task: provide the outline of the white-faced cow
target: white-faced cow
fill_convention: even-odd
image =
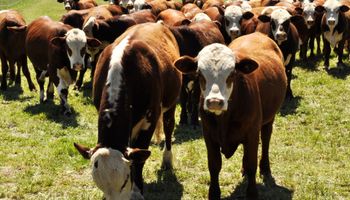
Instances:
[[[175,38],[169,29],[160,23],[146,23],[136,25],[130,28],[110,45],[105,48],[101,54],[97,64],[93,87],[94,103],[99,112],[98,127],[98,137],[97,146],[91,149],[75,144],[80,153],[86,158],[92,157],[99,147],[112,148],[115,152],[115,157],[110,159],[120,168],[129,169],[124,171],[122,175],[115,173],[109,173],[111,166],[103,162],[93,163],[93,170],[102,170],[100,178],[104,184],[97,183],[106,197],[114,195],[116,199],[122,199],[123,191],[120,185],[125,181],[131,166],[132,178],[131,184],[135,183],[142,193],[143,189],[143,183],[142,172],[145,161],[149,154],[148,148],[154,132],[163,128],[165,135],[165,145],[163,157],[163,167],[172,168],[171,138],[175,123],[174,117],[177,98],[180,92],[181,84],[181,73],[174,67],[173,62],[179,58],[179,48]],[[138,151],[148,155],[131,158],[127,147],[143,149]],[[117,185],[110,185],[105,181],[113,179]],[[130,187],[128,187],[128,196],[132,196]],[[132,159],[131,165],[127,160]]]
[[[257,26],[256,31],[261,32],[266,34],[276,42],[281,50],[283,54],[284,58],[284,63],[287,77],[288,81],[288,85],[286,95],[286,100],[293,98],[293,94],[290,86],[292,77],[292,71],[295,60],[295,55],[299,48],[299,37],[298,32],[295,26],[291,22],[292,15],[285,9],[279,8],[273,8],[271,14],[263,14],[258,17],[260,21]],[[266,11],[268,13],[270,12],[267,9]]]
[[[53,98],[53,84],[55,84],[57,88],[64,114],[70,114],[71,110],[67,100],[68,96],[68,88],[76,79],[77,72],[85,68],[84,59],[86,52],[86,45],[88,44],[97,46],[101,44],[98,40],[87,38],[84,32],[81,30],[59,22],[54,21],[48,17],[41,17],[29,23],[26,41],[26,50],[29,58],[33,64],[38,82],[40,87],[40,102],[44,102],[44,87],[45,77],[49,75],[49,83],[47,93],[47,98]]]
[[[21,68],[27,80],[30,91],[35,90],[35,87],[31,79],[29,69],[28,71],[27,59],[25,49],[25,39],[27,27],[25,22],[21,14],[16,11],[12,10],[2,10],[0,13],[0,55],[2,68],[2,72],[1,89],[3,90],[7,89],[7,73],[10,68],[10,79],[17,84],[21,84],[21,74],[20,72]],[[17,64],[17,75],[15,72],[15,64]]]
[[[97,6],[97,3],[93,0],[57,0],[57,2],[65,4],[64,5],[65,10],[69,11],[70,10],[79,10],[88,9]]]
[[[283,63],[283,55],[276,43],[262,33],[252,33],[235,39],[228,47],[221,44],[212,44],[205,47],[201,50],[196,58],[186,56],[182,57],[175,62],[175,66],[184,73],[196,73],[199,77],[201,92],[200,114],[202,122],[204,139],[207,148],[208,164],[210,176],[209,199],[220,199],[219,173],[222,165],[221,151],[227,159],[233,155],[239,144],[243,144],[244,150],[242,172],[248,179],[247,198],[256,199],[258,195],[256,184],[257,157],[260,131],[262,143],[262,156],[260,162],[260,173],[271,180],[271,173],[268,152],[275,114],[279,109],[284,99],[287,83]]]
[[[350,3],[346,1],[328,0],[321,6],[317,6],[316,10],[320,12],[324,12],[321,23],[321,28],[323,37],[324,47],[324,65],[327,70],[329,67],[329,59],[331,50],[331,46],[334,49],[338,56],[338,65],[342,65],[343,63],[342,59],[343,55],[343,50],[346,39],[347,41],[350,37],[349,31],[350,19],[350,13],[349,9]]]

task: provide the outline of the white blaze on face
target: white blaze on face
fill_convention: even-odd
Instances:
[[[119,4],[121,5],[119,6],[123,6],[122,7],[130,9],[133,8],[134,4],[134,1],[136,0],[121,0]]]
[[[291,18],[291,16],[288,11],[284,10],[286,9],[279,9],[281,8],[274,10],[271,14],[271,23],[275,24],[272,27],[272,31],[274,38],[277,42],[280,45],[283,41],[287,40],[287,33],[284,27],[283,26],[284,23]]]
[[[130,200],[132,194],[131,181],[130,167],[131,163],[124,156],[120,151],[109,148],[100,148],[95,152],[91,158],[92,175],[93,179],[96,184],[98,188],[102,190],[107,200],[113,200],[117,199],[122,200]]]
[[[248,2],[249,1],[243,0],[241,5],[239,6],[241,7],[243,12],[252,11],[252,7],[251,6]]]
[[[232,40],[236,38],[241,35],[240,28],[240,21],[242,17],[243,14],[242,9],[241,7],[233,5],[229,5],[225,10],[224,16],[225,20],[225,29],[227,33],[231,38]]]
[[[119,97],[119,95],[121,83],[122,76],[121,75],[123,68],[121,61],[122,63],[122,56],[123,58],[125,48],[128,46],[129,40],[129,36],[127,36],[113,49],[110,62],[106,85],[108,85],[109,86],[107,91],[108,93],[108,102],[115,108],[117,107],[116,102]]]
[[[341,5],[338,0],[328,0],[324,3],[323,7],[324,7],[326,11],[325,15],[326,17],[326,22],[329,27],[331,32],[333,32],[334,27],[338,24],[339,9]]]
[[[70,61],[70,64],[71,68],[77,71],[81,70],[85,67],[84,64],[84,60],[85,56],[87,39],[85,34],[82,30],[75,28],[73,28],[66,33],[66,42],[68,50],[67,49],[67,54]]]
[[[134,3],[134,12],[142,10],[144,5],[145,5],[145,0],[135,0]]]
[[[212,44],[205,47],[200,51],[197,57],[198,59],[198,73],[200,74],[201,89],[202,94],[205,100],[204,103],[204,109],[219,115],[228,108],[228,100],[232,92],[233,86],[231,82],[228,86],[227,81],[228,77],[234,72],[236,60],[234,55],[231,49],[224,45],[215,43],[217,44]],[[223,106],[219,109],[212,110],[207,106],[207,102],[214,99],[218,100],[223,102]],[[204,79],[205,85],[203,85],[203,81],[201,79]]]
[[[315,9],[316,7],[314,3],[311,3],[307,1],[303,3],[303,16],[309,30],[314,23],[315,19]]]

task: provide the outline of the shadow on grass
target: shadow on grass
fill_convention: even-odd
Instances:
[[[257,186],[258,191],[259,195],[259,200],[291,200],[293,196],[294,191],[282,186],[276,184],[276,185],[272,186],[268,186],[264,184],[259,183]],[[238,184],[235,188],[233,193],[228,197],[221,199],[224,200],[235,200],[246,199],[247,180],[244,180]]]
[[[326,70],[327,73],[332,76],[339,79],[346,79],[346,78],[350,73],[350,67],[349,65],[344,63],[345,64],[343,64],[339,66],[334,67],[330,67],[330,68]]]
[[[172,170],[158,170],[157,175],[157,180],[156,182],[144,184],[144,195],[145,199],[158,200],[178,200],[182,199],[183,193],[183,187],[178,180],[175,174]]]
[[[319,71],[318,68],[319,65],[323,58],[323,56],[321,55],[315,55],[314,57],[310,57],[306,60],[298,60],[295,62],[295,66],[297,66],[303,69],[310,71]]]
[[[280,110],[280,112],[281,116],[285,116],[295,114],[296,112],[296,110],[300,104],[301,98],[300,96],[295,96],[293,99],[289,100],[285,100],[285,101],[282,106]]]
[[[48,101],[48,102],[40,104],[32,105],[28,105],[24,110],[24,111],[33,115],[37,115],[42,113],[45,114],[45,115],[47,119],[56,123],[62,124],[62,128],[74,127],[78,127],[77,116],[79,115],[73,110],[75,109],[71,108],[72,114],[68,116],[64,115],[61,111],[61,109],[62,109],[60,105],[55,105],[53,101]]]
[[[30,99],[34,97],[27,97],[29,96],[21,97],[22,93],[23,95],[23,90],[21,86],[20,85],[16,85],[12,84],[13,85],[8,85],[7,89],[4,91],[5,90],[0,90],[0,95],[4,97],[2,98],[6,101],[18,101],[23,102],[28,100],[29,99]]]
[[[174,142],[174,144],[179,144],[192,140],[196,140],[202,138],[202,129],[201,125],[195,127],[195,128],[191,125],[176,125],[174,132],[174,135],[176,139]]]

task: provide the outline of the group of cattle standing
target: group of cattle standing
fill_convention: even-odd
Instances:
[[[68,102],[68,88],[73,82],[78,89],[82,86],[85,69],[90,65],[93,79],[93,100],[98,113],[98,142],[93,149],[74,143],[77,150],[86,158],[91,159],[93,180],[103,192],[106,199],[142,199],[143,187],[142,171],[146,160],[150,155],[149,147],[152,136],[164,131],[165,143],[162,167],[172,168],[171,138],[175,125],[175,106],[180,96],[181,108],[180,124],[188,124],[187,109],[191,114],[190,124],[194,126],[198,125],[198,112],[200,116],[207,152],[210,176],[209,199],[220,199],[219,174],[221,167],[221,152],[227,159],[233,155],[239,144],[243,144],[244,150],[242,173],[248,179],[247,198],[257,199],[256,177],[259,136],[262,142],[262,154],[259,166],[265,181],[272,182],[268,151],[274,118],[284,100],[293,97],[290,85],[296,52],[300,49],[300,58],[306,60],[306,54],[309,43],[311,50],[310,56],[314,55],[314,41],[316,37],[320,54],[320,36],[323,36],[325,67],[329,67],[331,46],[339,56],[338,63],[342,64],[343,48],[348,42],[350,21],[349,0],[317,0],[310,2],[279,0],[224,1],[220,0],[185,0],[181,2],[162,0],[130,0],[112,1],[108,4],[99,6],[92,0],[57,0],[64,3],[66,12],[58,23],[46,16],[36,19],[27,25],[20,14],[13,10],[0,10],[0,52],[2,67],[1,89],[7,89],[7,73],[10,68],[10,79],[20,84],[20,68],[27,79],[30,90],[35,90],[27,65],[27,56],[32,62],[40,89],[40,102],[53,98],[55,84],[57,88],[64,115],[71,112]],[[45,77],[50,77],[45,99],[44,89]],[[15,63],[18,70],[15,74]]]

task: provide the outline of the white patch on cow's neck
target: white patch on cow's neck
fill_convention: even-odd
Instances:
[[[112,109],[117,107],[116,102],[119,97],[120,88],[121,84],[122,78],[121,74],[123,69],[122,62],[122,56],[123,58],[125,48],[128,46],[130,36],[126,36],[117,46],[115,46],[112,52],[111,57],[108,74],[107,77],[106,85],[108,85],[107,94],[108,92],[108,102],[112,105]]]

